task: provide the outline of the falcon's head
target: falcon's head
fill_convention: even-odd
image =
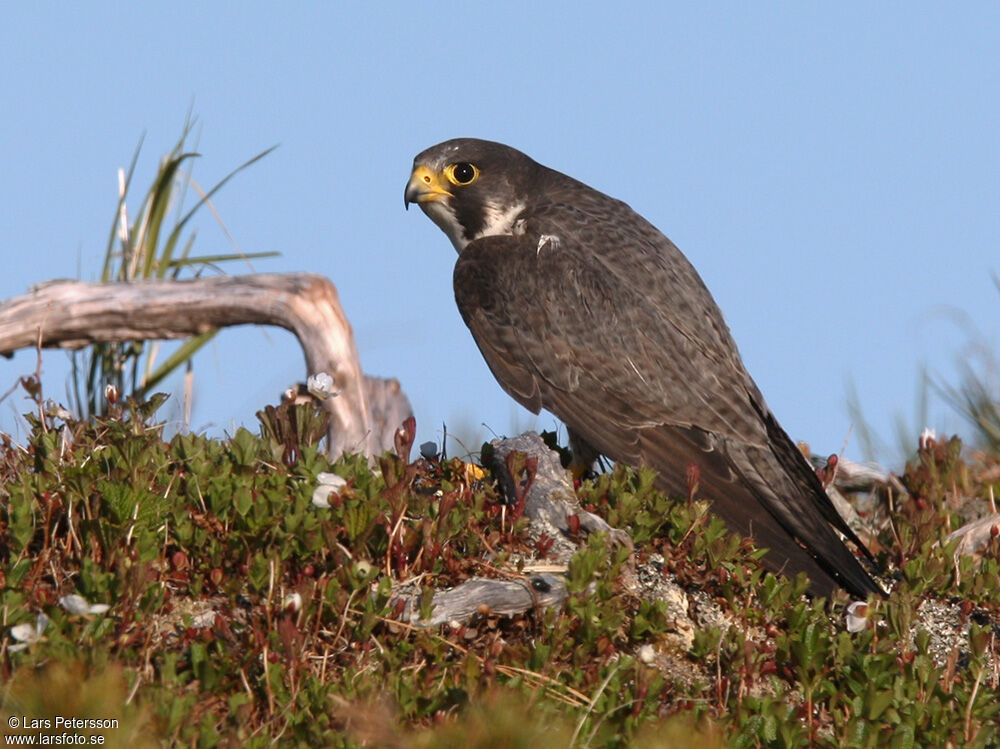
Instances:
[[[443,142],[424,151],[417,156],[404,195],[405,206],[417,202],[423,211],[446,233],[459,252],[473,240],[486,236],[511,234],[518,216],[526,206],[527,197],[533,193],[534,184],[543,168],[525,154],[500,143],[468,138],[461,138]]]

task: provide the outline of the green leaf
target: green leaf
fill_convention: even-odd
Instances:
[[[231,446],[232,454],[237,464],[243,466],[251,466],[257,462],[258,450],[258,439],[250,432],[246,428],[240,427],[230,442]]]
[[[889,706],[892,702],[894,695],[888,691],[869,693],[866,702],[866,715],[869,720],[878,720]]]
[[[235,508],[240,515],[245,517],[249,513],[253,506],[253,497],[248,487],[241,486],[236,488],[233,495],[233,500]]]

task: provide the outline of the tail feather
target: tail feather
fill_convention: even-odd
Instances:
[[[768,439],[763,445],[728,439],[696,427],[660,426],[602,429],[595,423],[576,422],[570,430],[575,450],[586,444],[593,448],[584,452],[603,454],[631,466],[646,465],[658,472],[657,486],[662,490],[682,496],[687,492],[687,469],[693,464],[700,468],[700,495],[711,501],[713,510],[735,531],[753,538],[758,545],[769,550],[761,562],[772,571],[791,575],[804,572],[810,577],[812,594],[828,596],[840,586],[859,597],[884,593],[840,537],[838,530],[872,562],[870,553],[836,511],[811,467],[770,414],[763,413]],[[572,406],[561,402],[554,392],[552,410],[558,413]]]
[[[701,494],[711,500],[713,508],[734,530],[754,538],[758,545],[770,549],[762,561],[768,569],[789,574],[804,572],[809,576],[813,594],[828,595],[840,585],[856,596],[883,592],[830,525],[825,504],[835,516],[834,525],[870,558],[869,553],[838,514],[809,467],[799,453],[796,463],[786,453],[781,460],[772,449],[727,441],[699,429],[661,428],[643,431],[640,438],[643,461],[659,472],[661,486],[668,491],[684,493],[687,467],[693,463],[701,467]]]

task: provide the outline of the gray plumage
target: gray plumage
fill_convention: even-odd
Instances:
[[[774,418],[744,366],[719,309],[693,267],[671,241],[629,207],[500,143],[460,138],[435,146],[417,156],[405,201],[418,203],[452,240],[460,254],[454,270],[454,288],[460,312],[499,383],[514,399],[535,413],[547,408],[567,425],[575,448],[586,455],[602,454],[631,466],[646,465],[658,471],[658,486],[674,494],[685,494],[688,467],[699,466],[701,493],[730,526],[770,550],[763,560],[771,570],[808,573],[814,593],[827,595],[839,584],[857,596],[881,591],[836,533],[831,524],[867,555],[867,551],[837,513],[809,465]]]

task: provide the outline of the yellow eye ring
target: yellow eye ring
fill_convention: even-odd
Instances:
[[[480,172],[478,168],[473,164],[466,162],[458,162],[447,166],[444,171],[445,176],[449,182],[456,186],[466,186],[472,184],[478,179]]]

